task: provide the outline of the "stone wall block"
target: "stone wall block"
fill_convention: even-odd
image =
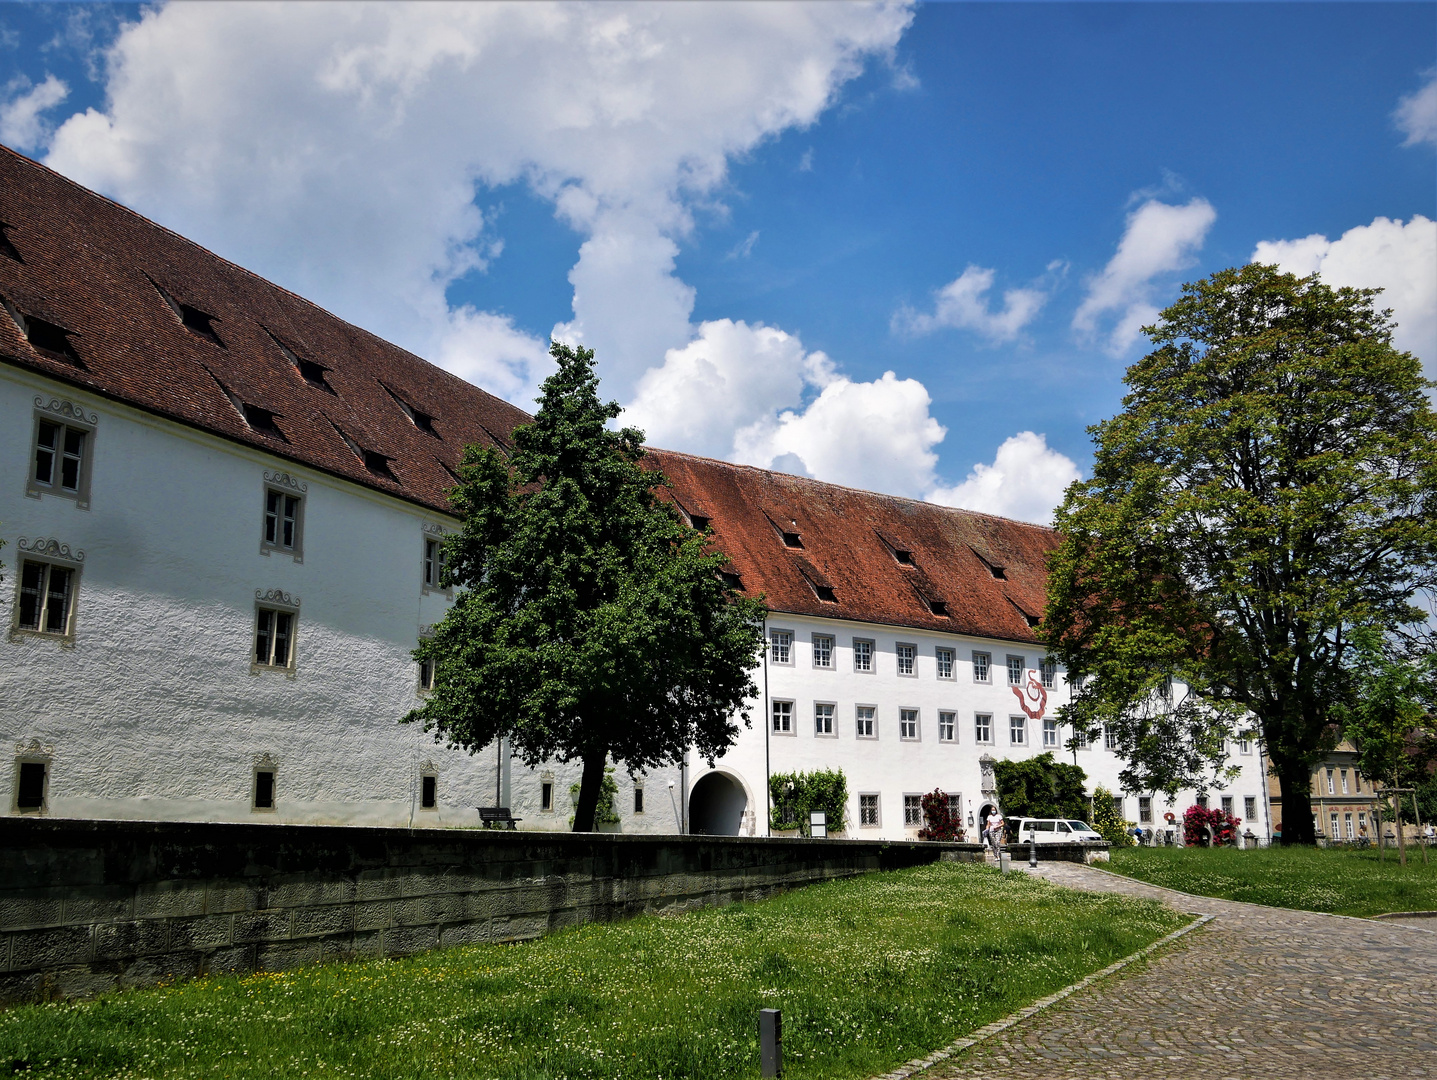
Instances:
[[[410,875],[408,871],[384,868],[364,871],[357,875],[355,883],[355,901],[362,902],[395,899],[411,894],[405,890],[405,886]]]
[[[463,902],[459,896],[452,894],[411,897],[395,903],[392,914],[391,927],[436,925],[462,917]]]
[[[293,939],[353,934],[355,922],[355,908],[351,905],[327,905],[297,909],[292,912],[290,934]]]
[[[207,889],[203,881],[162,881],[142,884],[134,891],[134,915],[138,919],[193,916],[205,914],[207,906]]]
[[[202,973],[203,955],[192,950],[140,957],[125,965],[119,980],[123,986],[149,986],[161,981],[196,977]]]
[[[232,944],[232,936],[234,916],[226,913],[168,920],[169,936],[169,947],[173,950],[211,950]]]
[[[96,970],[87,966],[81,967],[76,966],[45,974],[50,977],[41,981],[48,984],[44,995],[62,998],[91,998],[118,988],[121,983],[120,973],[112,970]]]
[[[241,913],[234,915],[233,940],[235,944],[245,944],[283,940],[289,937],[291,916],[287,910],[267,910]]]
[[[203,969],[206,974],[229,974],[250,972],[256,969],[256,949],[254,945],[245,944],[219,948],[204,957]]]
[[[492,940],[504,941],[529,940],[540,936],[546,931],[548,923],[547,913],[542,915],[523,915],[494,918],[492,925]]]
[[[357,884],[353,878],[327,876],[314,880],[300,874],[270,881],[267,887],[267,906],[271,908],[293,908],[349,904],[355,902],[357,891]]]
[[[64,899],[64,921],[69,924],[123,921],[135,918],[135,890],[127,886],[83,889],[71,892]]]
[[[259,904],[258,883],[222,879],[207,883],[204,894],[205,901],[202,913],[234,913],[258,910]]]
[[[342,962],[377,958],[382,956],[383,934],[378,930],[321,939],[319,943],[321,952],[321,963]]]
[[[12,930],[64,924],[64,891],[59,889],[43,889],[12,893],[0,894],[0,929]]]
[[[358,932],[384,929],[391,925],[394,910],[397,905],[397,901],[388,900],[379,902],[356,903],[353,908],[354,930]]]
[[[385,955],[409,955],[436,947],[439,939],[439,928],[432,926],[394,927],[383,931],[383,951]]]
[[[58,969],[69,966],[88,963],[91,957],[92,939],[90,926],[85,925],[48,928],[15,932],[11,937],[11,966],[13,970],[42,969]]]
[[[93,930],[93,958],[97,960],[127,960],[135,957],[167,952],[169,945],[169,934],[165,920],[155,919],[146,919],[123,922],[99,924]]]
[[[447,947],[483,943],[490,940],[491,929],[489,920],[465,922],[446,926],[440,931],[439,942],[440,947]]]
[[[274,942],[258,945],[256,953],[256,969],[262,971],[283,971],[319,963],[321,956],[321,946],[316,940],[304,942]]]

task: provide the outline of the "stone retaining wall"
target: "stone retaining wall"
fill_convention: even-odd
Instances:
[[[445,945],[523,940],[563,926],[761,898],[783,890],[824,880],[948,859],[982,860],[979,845],[724,837],[673,837],[492,831],[0,818],[0,1001],[82,996],[120,987],[220,972],[277,970],[330,960],[403,955]]]

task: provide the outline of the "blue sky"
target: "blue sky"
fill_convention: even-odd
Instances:
[[[1135,327],[1176,296],[1179,283],[1258,256],[1338,283],[1386,286],[1404,347],[1437,364],[1437,4],[929,4],[925,5],[440,7],[0,6],[0,140],[521,405],[531,398],[551,332],[596,347],[606,388],[658,444],[1041,521],[1090,458],[1085,427],[1118,409],[1122,370],[1144,351]]]

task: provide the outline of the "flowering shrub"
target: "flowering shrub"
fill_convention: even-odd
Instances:
[[[1242,820],[1225,813],[1220,809],[1207,809],[1195,804],[1187,809],[1183,815],[1184,833],[1184,841],[1187,846],[1202,846],[1207,842],[1208,828],[1212,830],[1212,842],[1214,846],[1226,846],[1232,843]]]
[[[830,835],[844,830],[848,792],[845,774],[839,769],[808,772],[774,773],[770,778],[771,813],[770,825],[773,830],[800,829],[804,836],[809,832],[809,816],[811,811],[826,811]]]
[[[1112,845],[1120,847],[1133,845],[1136,841],[1129,831],[1135,823],[1122,819],[1114,807],[1114,795],[1107,789],[1100,785],[1094,790],[1093,801],[1093,828]]]
[[[919,829],[918,836],[919,840],[955,841],[960,838],[961,826],[961,817],[955,817],[950,813],[948,795],[939,788],[923,796],[921,803],[926,827]]]

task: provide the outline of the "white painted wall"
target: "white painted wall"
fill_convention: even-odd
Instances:
[[[847,835],[899,839],[916,837],[917,829],[904,827],[903,796],[941,790],[962,795],[965,823],[976,822],[969,839],[979,840],[977,818],[982,801],[979,759],[986,753],[999,760],[1033,757],[1050,749],[1060,761],[1073,762],[1073,752],[1062,748],[1072,729],[1059,727],[1057,748],[1042,746],[1042,719],[1027,719],[1027,745],[1015,746],[1010,743],[1009,716],[1024,714],[1007,682],[1006,657],[1023,656],[1025,671],[1038,668],[1045,653],[1037,646],[844,621],[772,614],[767,631],[793,631],[792,664],[776,665],[767,657],[757,677],[762,697],[753,702],[753,725],[715,766],[740,780],[749,794],[755,835],[767,835],[766,786],[770,773],[841,768],[847,778],[849,797]],[[1219,806],[1222,795],[1234,797],[1234,812],[1257,836],[1269,836],[1261,757],[1254,743],[1249,754],[1234,752],[1230,763],[1242,766],[1241,776],[1222,790],[1210,790],[1210,805]],[[1077,751],[1076,761],[1086,774],[1089,793],[1099,784],[1118,795],[1121,760],[1098,744]],[[769,731],[772,700],[794,701],[794,734],[785,737]],[[858,827],[858,794],[880,794],[880,826]],[[832,669],[813,667],[812,635],[827,634],[836,640]],[[854,671],[853,638],[873,639],[876,647],[873,673]],[[876,705],[877,740],[856,738],[856,706]],[[1185,791],[1170,808],[1161,794],[1153,800],[1154,825],[1162,826],[1164,811],[1179,815],[1195,801],[1195,792]],[[915,743],[899,739],[899,709],[918,708],[921,736]],[[835,737],[815,735],[815,703],[835,703]],[[896,646],[901,643],[917,645],[916,676],[898,676]],[[1050,718],[1069,698],[1061,669],[1042,714]],[[938,741],[938,711],[957,712],[957,741]],[[956,652],[954,679],[938,680],[936,651],[941,646]],[[976,713],[993,714],[993,743],[979,746],[975,741]],[[989,684],[975,683],[972,653],[987,652],[992,659]],[[1125,817],[1138,821],[1138,794],[1125,793]],[[689,774],[690,789],[710,768],[695,760]],[[1248,821],[1243,797],[1255,797],[1257,814]]]
[[[409,655],[422,627],[440,621],[450,601],[422,588],[423,525],[455,523],[413,505],[14,369],[0,365],[0,555],[4,565],[0,609],[0,738],[15,752],[35,741],[52,749],[48,811],[55,816],[442,826],[476,825],[476,805],[494,805],[497,787],[526,827],[567,828],[576,765],[554,766],[558,811],[540,814],[537,773],[516,763],[497,778],[501,757],[493,745],[473,755],[441,747],[417,727],[396,722],[418,703],[416,666]],[[99,417],[93,442],[90,509],[56,496],[26,497],[36,397],[66,399]],[[83,554],[73,644],[13,631],[19,584],[19,539],[52,538]],[[294,673],[251,672],[256,590],[281,589],[300,601]],[[286,471],[306,485],[302,561],[260,551],[265,471]],[[632,782],[619,770],[622,831],[675,832],[664,785],[670,774],[648,777],[646,814],[632,815]],[[277,761],[277,808],[273,813],[251,810],[252,771],[261,753]],[[429,766],[438,774],[438,810],[419,808],[419,776]],[[5,767],[2,812],[14,810],[16,769]]]

